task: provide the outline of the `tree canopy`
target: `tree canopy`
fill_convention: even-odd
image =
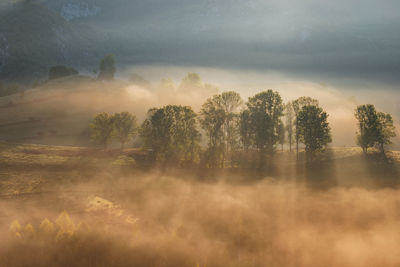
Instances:
[[[149,110],[148,117],[143,123],[141,129],[141,136],[144,142],[145,147],[152,149],[157,160],[164,163],[173,162],[178,163],[195,161],[198,155],[200,135],[196,127],[196,114],[189,106],[183,106],[169,105],[162,108],[156,108]]]
[[[249,116],[251,127],[250,127],[252,134],[250,135],[253,139],[253,143],[256,149],[261,153],[273,154],[275,146],[279,140],[278,132],[281,121],[281,117],[283,116],[283,107],[282,100],[278,92],[269,90],[257,94],[249,99],[246,104],[249,112]]]
[[[396,136],[395,129],[392,118],[390,114],[386,114],[382,112],[377,112],[374,105],[368,104],[358,106],[355,111],[355,116],[358,121],[358,130],[356,134],[357,139],[357,143],[363,150],[365,154],[369,148],[376,146],[384,153],[384,145],[391,143],[391,138]]]
[[[297,122],[298,130],[301,136],[300,140],[305,144],[306,148],[307,159],[312,160],[315,152],[320,151],[325,148],[328,143],[332,142],[329,124],[327,120],[328,116],[320,107],[313,105],[307,105],[302,107],[298,114],[297,118]]]
[[[93,121],[90,125],[91,131],[91,139],[97,144],[101,145],[106,148],[107,148],[111,139],[113,131],[114,131],[113,118],[114,117],[109,114],[104,112],[99,114],[95,117]]]
[[[136,117],[133,115],[127,112],[120,112],[122,113],[117,113],[113,115],[113,124],[114,128],[113,135],[121,144],[121,148],[123,148],[125,144],[126,143],[135,135],[138,129],[137,124]]]

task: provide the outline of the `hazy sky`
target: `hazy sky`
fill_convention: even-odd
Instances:
[[[96,45],[101,44],[108,51],[117,55],[120,64],[133,65],[160,64],[164,65],[208,67],[214,68],[280,72],[292,77],[321,82],[341,82],[349,80],[374,82],[396,89],[400,80],[400,1],[395,0],[253,0],[79,0],[35,0],[46,4],[71,22],[88,24],[100,35]]]
[[[313,0],[294,1],[284,0],[252,0],[248,1],[230,0],[200,0],[196,1],[180,0],[149,0],[145,1],[131,0],[120,0],[102,4],[100,0],[96,1],[92,0],[90,6],[103,6],[102,13],[96,23],[104,29],[108,29],[109,39],[119,42],[135,40],[130,47],[135,61],[140,64],[155,63],[212,67],[264,70],[272,70],[305,77],[327,79],[365,79],[378,81],[396,86],[400,79],[400,0],[339,0],[335,1]],[[116,5],[120,1],[124,8]]]

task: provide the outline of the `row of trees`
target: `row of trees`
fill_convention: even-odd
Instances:
[[[331,142],[330,128],[327,120],[328,116],[319,105],[317,100],[307,97],[303,97],[284,105],[279,92],[268,90],[249,98],[245,104],[238,93],[231,91],[216,95],[208,99],[202,106],[200,111],[197,115],[191,107],[170,105],[149,110],[147,117],[138,131],[132,130],[137,128],[129,123],[120,124],[127,128],[122,136],[127,136],[131,137],[137,132],[142,139],[144,147],[152,150],[157,160],[164,162],[194,162],[202,160],[207,167],[224,167],[228,164],[232,164],[233,158],[239,153],[257,155],[258,162],[263,163],[268,157],[272,157],[279,144],[283,150],[283,145],[287,139],[291,151],[292,144],[296,142],[296,149],[298,153],[298,143],[304,143],[306,151],[307,158],[312,160],[316,152],[325,149],[326,145]],[[117,137],[121,130],[116,128],[119,120],[116,114],[112,116],[104,113],[97,116],[92,124],[92,139],[106,146],[113,135]],[[123,138],[118,138],[122,145],[129,139]],[[286,117],[285,123],[282,119]]]
[[[245,104],[238,93],[231,91],[215,95],[208,99],[197,114],[188,106],[169,105],[161,108],[150,109],[146,118],[139,128],[137,125],[135,116],[125,112],[112,115],[103,112],[97,116],[91,125],[93,140],[105,146],[114,138],[121,143],[121,147],[138,133],[145,147],[152,150],[157,160],[161,162],[173,162],[177,163],[202,161],[206,167],[224,167],[233,163],[238,154],[257,156],[250,159],[262,164],[269,158],[273,156],[279,145],[283,151],[283,145],[287,143],[291,152],[294,145],[298,156],[300,142],[305,145],[306,159],[312,161],[315,156],[316,152],[323,151],[332,140],[331,135],[331,129],[328,122],[328,115],[319,105],[318,101],[309,97],[301,97],[285,104],[277,91],[269,90],[251,96]],[[357,142],[366,153],[368,148],[375,146],[384,151],[384,145],[390,143],[390,138],[396,136],[392,118],[389,114],[376,111],[374,105],[362,105],[357,107],[355,115],[358,120]]]

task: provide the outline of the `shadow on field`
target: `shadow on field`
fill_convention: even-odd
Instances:
[[[297,176],[299,181],[302,181],[312,188],[319,189],[329,189],[335,187],[353,187],[369,189],[394,188],[400,184],[400,180],[398,168],[398,164],[389,158],[383,156],[379,153],[373,153],[365,155],[356,155],[343,158],[334,158],[333,153],[328,151],[322,160],[314,162],[310,164],[298,162],[297,167]]]

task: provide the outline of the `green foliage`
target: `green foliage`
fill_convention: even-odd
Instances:
[[[302,139],[301,132],[297,124],[298,120],[297,120],[299,112],[301,111],[304,106],[312,105],[315,106],[319,106],[319,104],[318,100],[308,97],[303,96],[293,101],[292,101],[291,105],[295,115],[295,126],[294,124],[295,129],[295,133],[296,151],[297,155],[298,153],[299,148],[298,148],[301,137]]]
[[[243,100],[241,98],[239,94],[233,91],[229,91],[227,92],[223,92],[220,96],[221,100],[220,104],[225,113],[224,133],[225,137],[226,149],[227,149],[226,153],[229,155],[235,151],[238,145],[239,135],[238,129],[239,111],[243,104]]]
[[[98,144],[103,145],[106,149],[112,138],[121,143],[121,148],[134,137],[138,130],[136,118],[135,116],[127,112],[123,112],[119,113],[112,115],[105,113],[98,114],[90,125],[91,131],[91,140]]]
[[[361,105],[357,107],[355,112],[355,116],[358,121],[357,144],[362,148],[364,152],[367,152],[368,148],[372,147],[375,145],[378,128],[378,118],[376,110],[374,105],[368,104],[366,105]]]
[[[315,152],[320,151],[325,148],[328,143],[332,142],[329,125],[327,121],[328,114],[319,107],[314,105],[304,105],[297,115],[297,129],[299,133],[300,139],[306,146],[307,159],[312,160]]]
[[[56,65],[58,66],[54,66],[49,69],[48,78],[50,80],[52,80],[60,78],[69,76],[78,75],[78,71],[73,68],[68,67],[61,65]]]
[[[108,145],[112,137],[112,136],[114,129],[114,125],[113,116],[112,116],[107,113],[100,113],[95,117],[93,122],[90,124],[91,132],[91,138],[94,142],[107,148]]]
[[[379,147],[382,153],[384,153],[384,145],[392,143],[390,139],[396,136],[394,123],[392,118],[390,114],[387,114],[382,112],[378,112],[378,121],[379,125],[377,139],[377,144]]]
[[[137,121],[135,116],[127,112],[121,112],[123,113],[118,113],[114,114],[112,119],[114,128],[113,135],[121,144],[121,148],[123,148],[125,144],[126,143],[130,141],[131,139],[136,133],[138,129],[137,125]]]
[[[358,121],[358,131],[356,135],[357,139],[357,143],[363,150],[365,154],[368,149],[374,146],[378,146],[382,153],[384,153],[384,145],[391,143],[390,139],[396,136],[395,129],[391,115],[376,111],[374,105],[370,104],[362,105],[357,107],[355,112],[355,116]]]
[[[178,163],[187,162],[191,163],[197,159],[199,150],[200,133],[196,130],[196,114],[189,106],[181,106],[169,105],[162,108],[156,108],[149,110],[147,119],[143,122],[140,133],[144,141],[145,147],[152,149],[157,159],[163,163],[172,162]]]
[[[253,143],[255,147],[260,153],[262,155],[266,153],[271,154],[274,152],[276,143],[279,141],[279,137],[278,132],[281,121],[281,117],[283,116],[283,107],[282,100],[278,92],[269,90],[260,93],[250,98],[246,104],[249,112],[249,117],[251,126],[250,128],[252,133]]]
[[[242,106],[243,102],[239,94],[233,91],[229,91],[218,95],[215,95],[204,103],[200,112],[200,122],[202,127],[205,131],[208,138],[208,147],[205,158],[207,160],[206,165],[210,167],[216,167],[220,166],[223,167],[226,159],[231,157],[238,145],[239,137],[238,125],[239,115],[239,108]]]
[[[98,77],[99,80],[113,80],[116,70],[115,63],[115,59],[114,55],[110,54],[107,54],[100,62],[99,67],[100,71]]]

